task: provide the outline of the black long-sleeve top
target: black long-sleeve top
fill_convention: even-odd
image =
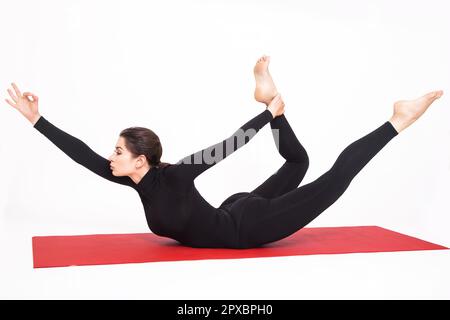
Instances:
[[[152,167],[137,184],[129,176],[114,176],[110,168],[110,161],[104,158],[95,152],[84,142],[60,129],[41,116],[33,126],[74,161],[100,176],[110,181],[131,187],[137,191],[143,204],[148,226],[154,234],[174,239],[182,244],[195,247],[237,247],[237,237],[239,225],[239,217],[231,215],[226,209],[214,207],[205,200],[198,191],[194,183],[196,177],[222,160],[248,142],[259,130],[273,119],[271,112],[267,108],[242,126],[229,137],[218,143],[196,152],[182,159],[175,164],[164,167]],[[229,197],[226,201],[233,198],[236,194]],[[216,151],[223,153],[216,156]]]

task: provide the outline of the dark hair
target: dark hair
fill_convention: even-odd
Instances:
[[[125,145],[127,149],[131,152],[134,157],[138,157],[140,155],[145,155],[148,162],[151,166],[159,167],[161,168],[172,164],[160,161],[160,160],[163,151],[161,143],[158,136],[151,130],[147,128],[141,127],[130,127],[125,129],[120,132],[120,136],[125,139]]]

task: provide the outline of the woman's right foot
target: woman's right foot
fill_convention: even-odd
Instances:
[[[254,68],[254,74],[256,82],[256,86],[254,94],[256,101],[264,103],[268,105],[277,94],[278,93],[272,78],[268,70],[268,66],[270,62],[270,57],[264,55],[260,58],[259,58]]]
[[[394,114],[389,120],[394,127],[398,133],[402,131],[409,126],[419,118],[428,108],[435,100],[439,98],[443,95],[443,91],[442,90],[438,91],[434,91],[414,100],[405,100],[397,101],[394,105]]]

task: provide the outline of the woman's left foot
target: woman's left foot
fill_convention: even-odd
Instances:
[[[434,91],[424,95],[414,100],[403,100],[397,101],[394,105],[394,112],[393,116],[389,120],[395,128],[397,132],[401,132],[408,127],[423,115],[423,114],[434,101],[440,98],[443,94],[443,90]]]
[[[264,103],[268,105],[277,94],[278,93],[272,78],[268,70],[268,66],[270,62],[270,57],[264,55],[260,58],[259,58],[254,68],[254,73],[256,82],[256,86],[254,94],[256,101]]]

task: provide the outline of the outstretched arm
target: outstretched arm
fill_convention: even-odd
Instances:
[[[280,94],[277,94],[264,111],[259,114],[247,122],[229,137],[222,141],[185,157],[179,161],[174,166],[170,166],[168,173],[173,173],[177,180],[192,182],[196,177],[222,160],[250,141],[263,126],[284,113],[284,104]]]
[[[244,145],[248,143],[256,134],[261,128],[272,120],[274,115],[267,109],[262,112],[243,125],[235,132],[230,136],[222,141],[185,157],[176,163],[171,169],[176,171],[175,173],[178,178],[187,181],[191,181],[206,170],[212,167]]]
[[[79,139],[65,132],[54,125],[42,116],[41,116],[35,124],[34,127],[45,136],[54,144],[74,161],[100,176],[110,181],[124,185],[132,187],[136,185],[129,176],[114,176],[110,168],[110,161],[102,157],[91,149],[89,146]]]
[[[60,149],[76,162],[104,178],[113,182],[134,187],[135,185],[131,178],[127,177],[117,177],[112,175],[109,161],[96,153],[83,142],[58,128],[41,116],[38,109],[38,97],[32,93],[28,92],[22,93],[16,85],[12,83],[14,92],[10,89],[7,90],[12,100],[5,99],[6,102],[17,110],[39,131],[51,141]]]

